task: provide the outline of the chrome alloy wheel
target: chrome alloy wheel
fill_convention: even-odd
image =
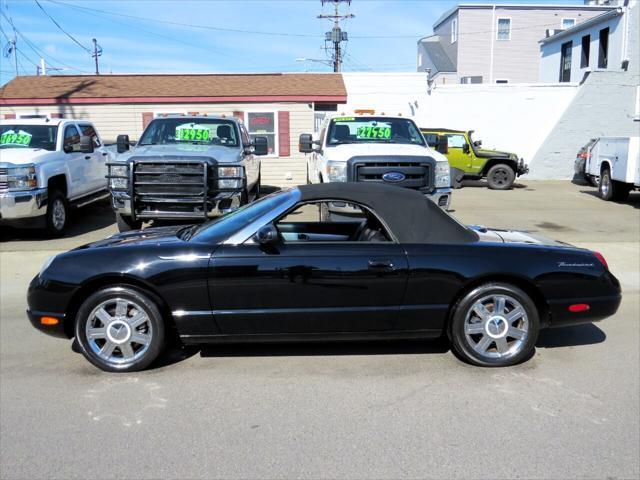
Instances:
[[[603,174],[600,181],[601,181],[600,186],[600,190],[603,197],[607,197],[609,194],[610,186],[611,188],[610,182],[611,182],[609,174]]]
[[[85,330],[87,341],[94,353],[104,361],[113,365],[123,365],[137,360],[145,354],[151,343],[153,332],[152,324],[149,317],[139,305],[131,300],[120,298],[113,298],[100,303],[91,313],[86,323]]]
[[[63,200],[60,198],[56,198],[51,206],[52,210],[52,223],[53,227],[57,230],[61,230],[64,228],[66,220],[66,209]]]
[[[515,356],[522,350],[528,338],[529,332],[529,323],[526,311],[522,304],[511,296],[494,294],[483,297],[474,303],[467,313],[464,324],[464,333],[469,344],[478,355],[489,359],[502,359]]]

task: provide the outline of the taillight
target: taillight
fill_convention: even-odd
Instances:
[[[586,160],[586,159],[590,158],[591,154],[587,152],[583,152],[579,154],[579,157]]]
[[[602,254],[596,251],[593,251],[594,256],[598,259],[605,268],[606,269],[608,269],[608,265],[607,262]]]

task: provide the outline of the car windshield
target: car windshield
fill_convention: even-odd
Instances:
[[[238,147],[239,145],[237,129],[233,121],[216,118],[198,119],[183,118],[165,118],[153,120],[144,132],[138,145],[190,144],[196,144],[219,145],[229,147]]]
[[[408,119],[380,117],[337,117],[330,122],[328,134],[328,145],[336,145],[352,143],[393,143],[425,145],[424,138],[413,121]]]
[[[275,208],[289,201],[294,194],[295,189],[290,189],[266,196],[256,201],[246,205],[224,216],[195,227],[191,231],[187,233],[184,239],[187,240],[200,241],[210,243],[216,243],[226,239],[236,232]]]
[[[4,149],[11,148],[30,148],[43,149],[52,151],[56,150],[57,126],[35,125],[13,124],[0,125],[0,148]]]

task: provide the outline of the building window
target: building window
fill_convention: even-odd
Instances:
[[[497,40],[511,40],[511,18],[497,18]]]
[[[561,22],[561,29],[565,30],[573,27],[574,25],[575,27],[576,20],[573,18],[563,18]]]
[[[599,31],[599,49],[598,64],[598,68],[607,68],[608,62],[608,53],[609,33],[609,29],[608,27]]]
[[[508,84],[509,82],[509,80],[507,79],[496,79],[495,82],[497,84]]]
[[[570,82],[571,71],[572,41],[562,44],[561,49],[561,54],[560,73],[559,82]]]
[[[582,36],[581,62],[579,67],[583,68],[587,68],[589,66],[590,50],[590,35]]]
[[[458,24],[457,19],[453,19],[451,23],[451,43],[455,43],[457,40],[458,28]]]
[[[277,132],[276,117],[275,112],[246,112],[246,124],[248,128],[249,135],[252,140],[257,136],[263,136],[267,138],[268,144],[268,155],[277,155],[276,130]]]
[[[483,83],[483,77],[481,76],[464,76],[460,78],[460,83],[463,84],[479,84]]]

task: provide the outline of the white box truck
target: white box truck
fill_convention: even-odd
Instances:
[[[640,188],[640,137],[599,137],[591,150],[591,155],[586,159],[585,174],[598,179],[599,196],[605,200],[625,200],[632,190]]]

